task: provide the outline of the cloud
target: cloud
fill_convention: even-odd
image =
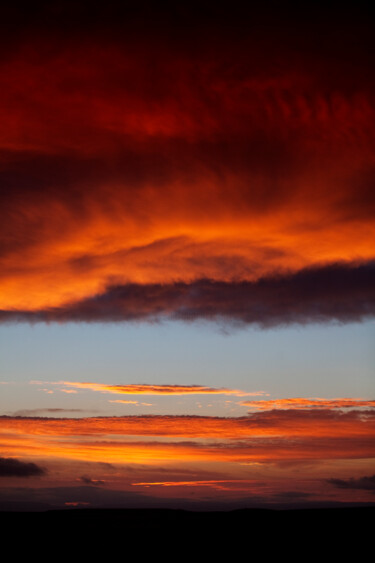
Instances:
[[[257,392],[248,392],[239,390],[224,388],[215,388],[199,385],[154,384],[141,384],[111,385],[102,383],[59,381],[57,382],[48,382],[49,384],[76,388],[85,390],[86,389],[103,393],[108,393],[132,395],[196,395],[213,394],[243,396],[261,396],[267,394],[263,391]],[[119,400],[110,402],[136,403],[136,401],[121,401]],[[31,381],[32,384],[41,384],[37,381]]]
[[[358,478],[342,479],[336,479],[334,478],[326,480],[330,484],[341,489],[356,489],[367,490],[371,491],[375,493],[375,475],[370,476],[366,476]]]
[[[0,319],[4,321],[55,322],[112,322],[166,319],[174,319],[187,321],[204,320],[224,320],[244,324],[255,324],[265,327],[292,323],[325,322],[329,321],[344,322],[360,321],[373,317],[375,313],[375,262],[361,264],[338,264],[306,269],[296,273],[275,276],[252,282],[223,282],[204,280],[188,283],[114,286],[101,294],[69,305],[32,312],[22,311],[0,311]]]
[[[118,400],[110,400],[107,402],[113,403],[130,404],[139,405],[139,403],[138,401]]]
[[[331,409],[344,409],[366,407],[375,408],[375,400],[368,400],[352,398],[322,399],[323,398],[289,398],[285,399],[267,400],[245,401],[239,403],[244,406],[249,406],[259,410],[282,409]]]
[[[14,458],[8,458],[0,457],[0,477],[12,477],[27,478],[37,476],[41,476],[45,474],[46,470],[34,463],[30,462],[24,462]]]
[[[32,416],[37,416],[45,414],[52,415],[56,414],[56,415],[68,413],[83,413],[92,412],[91,410],[75,408],[37,408],[33,409],[24,409],[14,412],[13,416],[27,417]]]
[[[219,480],[200,480],[178,481],[143,482],[133,482],[131,486],[142,487],[175,487],[204,488],[209,488],[220,491],[232,491],[230,490],[252,492],[256,486],[259,486],[259,482],[255,480],[237,479],[221,479]]]
[[[0,148],[0,295],[0,316],[3,321],[96,322],[172,319],[213,319],[270,326],[290,323],[362,321],[374,315],[373,272],[375,124],[372,34],[363,12],[354,25],[352,15],[331,13],[322,18],[286,17],[281,9],[267,10],[252,6],[251,13],[234,10],[225,14],[217,7],[194,18],[192,10],[153,10],[125,12],[85,13],[84,23],[72,30],[69,9],[25,22],[24,14],[13,15],[0,41],[6,48],[0,62],[0,89],[2,93]]]
[[[173,459],[175,464],[201,462],[246,464],[253,463],[284,465],[288,463],[316,462],[329,459],[370,459],[374,457],[375,409],[353,409],[346,411],[326,409],[261,411],[244,417],[228,418],[202,416],[166,416],[162,415],[83,418],[79,419],[0,417],[0,434],[3,448],[12,455],[28,454],[59,458],[70,462],[75,460],[100,462],[104,459],[113,464],[139,464],[160,465]]]
[[[103,435],[144,436],[172,437],[197,439],[204,438],[244,439],[253,437],[278,436],[293,437],[300,436],[323,437],[337,436],[350,438],[359,437],[370,437],[374,431],[375,421],[375,408],[345,410],[316,408],[312,409],[267,410],[256,412],[240,417],[226,417],[179,415],[147,415],[108,417],[70,418],[16,417],[0,416],[0,431],[33,436],[43,435],[70,436],[79,436],[83,434],[92,437]]]
[[[92,439],[88,436],[75,437],[60,445],[58,439],[51,436],[46,440],[36,437],[31,440],[28,447],[15,440],[7,440],[7,446],[15,453],[21,448],[24,454],[32,450],[40,455],[56,456],[62,461],[70,463],[77,461],[98,462],[104,459],[117,464],[149,464],[151,468],[155,464],[170,463],[172,459],[174,464],[210,463],[219,465],[230,463],[240,465],[247,465],[251,462],[264,465],[283,466],[290,462],[299,463],[313,462],[317,463],[327,460],[355,460],[372,458],[374,454],[373,437],[343,437],[339,436],[325,437],[302,436],[296,437],[269,437],[245,439],[237,441],[229,439],[200,441],[192,439],[187,441],[166,441],[160,438],[152,440],[134,440],[124,437],[122,439],[99,437]]]
[[[131,404],[139,406],[152,406],[152,403],[150,403],[126,400],[109,400],[107,401],[111,403],[126,404]]]
[[[79,478],[80,481],[87,485],[92,485],[97,486],[104,485],[106,481],[97,479],[92,479],[91,477],[84,475]]]

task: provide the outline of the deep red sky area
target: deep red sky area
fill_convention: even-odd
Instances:
[[[364,20],[327,12],[323,19],[316,13],[282,15],[282,8],[269,12],[260,8],[229,14],[221,7],[197,15],[192,8],[136,10],[130,13],[115,6],[89,11],[62,4],[42,11],[44,17],[14,19],[2,41],[0,167],[3,206],[0,307],[5,317],[17,314],[102,320],[163,315],[203,317],[221,315],[251,322],[277,323],[288,317],[301,323],[315,316],[357,319],[374,313],[370,305],[374,250],[374,95],[369,24]],[[240,281],[262,304],[257,315],[253,303],[241,295]],[[296,311],[292,302],[296,290],[306,297],[305,311]],[[287,302],[281,311],[273,301],[277,283]],[[89,301],[96,295],[105,295],[105,306]],[[336,287],[326,296],[327,279]]]

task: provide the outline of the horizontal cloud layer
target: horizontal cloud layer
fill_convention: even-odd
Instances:
[[[375,454],[375,406],[346,409],[331,409],[327,399],[325,408],[283,409],[264,410],[239,418],[196,416],[136,416],[80,418],[0,417],[0,446],[5,455],[14,458],[21,457],[47,466],[49,470],[47,478],[52,485],[61,482],[64,486],[59,489],[62,495],[67,482],[82,482],[89,487],[138,491],[162,499],[176,495],[176,487],[181,498],[190,498],[190,491],[197,490],[197,500],[210,493],[217,500],[217,495],[246,495],[250,503],[255,491],[270,501],[276,495],[286,495],[285,486],[293,480],[294,492],[289,500],[303,498],[310,494],[337,501],[342,498],[366,502],[372,494],[372,479],[359,477],[370,470]],[[349,480],[344,478],[349,467],[359,476]],[[63,501],[74,502],[80,499],[70,493]],[[337,479],[328,479],[327,471],[337,475]],[[301,481],[301,463],[304,475]]]
[[[212,394],[246,396],[259,396],[267,394],[263,392],[248,392],[226,388],[215,388],[199,385],[194,385],[142,384],[113,385],[101,383],[87,382],[73,382],[69,381],[47,382],[31,381],[30,384],[44,384],[49,383],[50,385],[65,386],[85,390],[90,390],[105,393],[136,395],[199,395]]]
[[[242,323],[254,323],[264,326],[291,323],[324,322],[332,320],[342,322],[359,321],[373,317],[375,313],[375,262],[363,264],[337,264],[319,268],[309,268],[293,274],[275,276],[252,282],[224,282],[205,280],[188,283],[141,285],[132,284],[110,288],[100,295],[63,306],[35,311],[0,311],[0,319],[4,321],[57,322],[77,321],[92,322],[107,322],[141,320],[174,319],[189,321],[198,320],[226,319]]]
[[[312,409],[316,408],[321,409],[343,409],[363,407],[375,407],[375,400],[369,400],[349,398],[326,399],[318,398],[288,398],[286,399],[267,400],[247,401],[240,402],[244,406],[249,406],[260,410],[281,409]]]
[[[0,416],[0,426],[2,430],[19,432],[26,432],[31,435],[39,434],[68,436],[79,435],[125,435],[174,437],[193,438],[222,438],[237,439],[261,436],[295,436],[299,435],[328,437],[337,435],[349,437],[371,435],[375,430],[375,408],[368,407],[364,409],[353,409],[346,412],[324,408],[277,410],[277,409],[253,413],[243,417],[228,418],[187,415],[183,416],[161,415],[109,417],[72,418],[10,417]]]
[[[11,455],[35,456],[48,459],[50,463],[57,460],[89,462],[104,462],[115,464],[142,464],[146,466],[163,463],[174,465],[184,463],[206,463],[217,464],[225,471],[225,464],[282,464],[308,462],[316,463],[325,460],[368,460],[374,458],[374,412],[357,412],[346,415],[323,411],[290,411],[271,411],[271,416],[261,413],[252,417],[236,419],[218,419],[206,417],[134,417],[91,419],[64,419],[60,420],[0,417],[0,441],[2,449]]]

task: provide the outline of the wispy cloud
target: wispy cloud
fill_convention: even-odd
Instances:
[[[0,436],[3,450],[12,455],[29,454],[70,459],[93,461],[108,461],[112,463],[153,463],[170,460],[185,462],[194,461],[230,462],[244,464],[251,462],[278,463],[307,460],[371,458],[375,456],[374,440],[375,432],[375,409],[359,409],[346,411],[327,409],[302,410],[301,409],[262,411],[240,418],[225,418],[202,416],[143,416],[105,417],[78,419],[0,417]]]
[[[265,400],[243,401],[239,404],[260,410],[283,409],[336,409],[345,409],[365,407],[375,408],[375,400],[367,400],[359,398],[337,398],[333,399],[315,398],[284,398],[286,399]]]
[[[138,401],[124,400],[110,400],[107,402],[113,403],[130,404],[138,405],[139,403]]]
[[[109,400],[108,402],[112,403],[127,404],[131,404],[139,406],[152,406],[152,403],[148,403],[135,401],[121,400]]]
[[[29,417],[47,415],[59,415],[69,413],[82,413],[95,412],[90,409],[72,408],[59,408],[42,408],[26,409],[22,409],[12,413],[12,416]]]
[[[105,481],[98,479],[94,479],[89,476],[85,475],[84,475],[80,477],[79,480],[80,481],[87,485],[100,486],[105,484]]]
[[[136,482],[132,483],[132,486],[141,487],[177,487],[200,488],[209,488],[222,491],[229,490],[245,491],[250,492],[260,484],[255,480],[235,479],[224,479],[222,480],[200,480],[178,481],[143,482]]]
[[[247,396],[259,396],[268,395],[263,391],[249,392],[227,388],[217,388],[200,385],[186,385],[164,384],[135,384],[113,385],[102,383],[62,381],[52,382],[30,381],[31,384],[47,384],[59,386],[65,386],[69,388],[96,391],[103,393],[107,393],[131,395],[157,395],[161,396],[176,395],[224,395]],[[130,403],[133,401],[125,401]]]

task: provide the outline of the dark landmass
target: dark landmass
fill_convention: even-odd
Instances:
[[[0,525],[5,539],[7,534],[16,532],[21,538],[34,537],[55,538],[62,535],[69,540],[81,540],[90,538],[93,542],[113,538],[126,538],[130,542],[160,539],[178,541],[189,539],[187,548],[198,541],[206,545],[211,541],[215,543],[214,549],[218,550],[218,542],[244,541],[259,542],[268,542],[263,546],[268,549],[274,549],[273,542],[303,540],[315,543],[327,542],[331,545],[335,544],[341,551],[345,545],[357,543],[360,549],[370,544],[375,513],[375,505],[360,507],[324,508],[279,510],[265,509],[244,509],[229,511],[196,511],[165,509],[73,509],[32,512],[0,511]]]

